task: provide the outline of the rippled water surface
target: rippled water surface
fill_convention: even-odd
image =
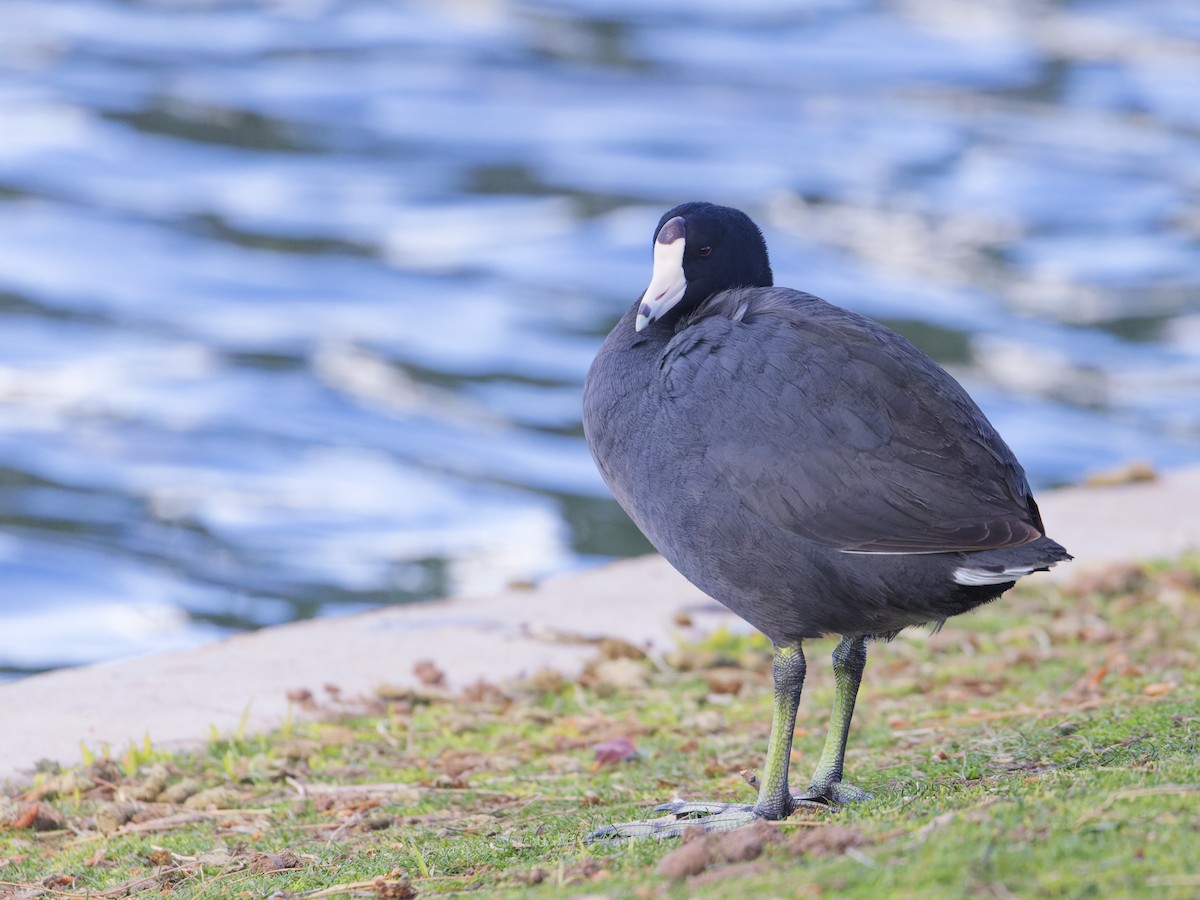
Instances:
[[[6,0],[0,51],[0,672],[17,673],[197,643],[238,629],[498,586],[646,549],[595,475],[578,426],[580,382],[600,338],[647,283],[651,231],[664,208],[701,197],[744,207],[765,227],[779,283],[806,289],[895,325],[958,374],[1016,449],[1038,487],[1068,482],[1137,457],[1165,467],[1200,460],[1200,8],[1193,0],[959,3],[955,0],[829,0],[807,4],[570,0],[564,2],[333,0]]]

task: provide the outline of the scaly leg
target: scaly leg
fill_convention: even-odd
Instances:
[[[797,806],[788,786],[788,771],[793,733],[806,670],[801,644],[775,646],[774,659],[774,711],[764,774],[761,778],[758,799],[754,805],[679,801],[660,805],[655,809],[669,814],[661,819],[604,826],[588,836],[587,841],[616,840],[650,836],[662,838],[677,836],[690,827],[702,827],[707,831],[726,831],[748,824],[756,819],[780,820],[791,814]]]
[[[833,651],[833,669],[835,677],[836,691],[829,729],[822,753],[806,794],[796,799],[802,801],[842,804],[869,799],[870,794],[857,787],[842,782],[847,738],[857,696],[866,662],[866,638],[845,636]]]

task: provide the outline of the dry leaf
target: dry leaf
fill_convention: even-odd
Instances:
[[[594,746],[595,755],[593,769],[596,769],[605,765],[611,765],[637,758],[639,754],[632,740],[626,737],[620,737],[603,741]]]

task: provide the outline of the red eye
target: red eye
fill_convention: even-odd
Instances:
[[[699,249],[698,254],[701,257],[707,257],[711,255],[712,251],[711,246],[704,246]]]

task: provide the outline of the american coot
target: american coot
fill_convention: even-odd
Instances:
[[[668,814],[655,821],[604,826],[593,839],[677,834],[688,824],[721,831],[759,819],[781,820],[803,803],[834,804],[865,798],[866,793],[842,781],[846,739],[870,639],[890,638],[907,626],[934,625],[998,597],[1021,577],[1071,557],[1048,536],[1022,469],[1011,451],[959,383],[912,344],[883,325],[796,290],[774,286],[764,238],[748,216],[732,208],[694,201],[668,211],[655,229],[651,284],[606,338],[586,377],[583,408],[585,436],[599,469],[618,502],[664,557],[692,583],[768,636],[774,644],[775,704],[765,770],[755,805],[677,802],[657,807]],[[788,764],[795,719],[805,674],[802,640],[832,634],[843,636],[833,653],[836,694],[829,734],[807,791],[795,798],[788,788]]]

